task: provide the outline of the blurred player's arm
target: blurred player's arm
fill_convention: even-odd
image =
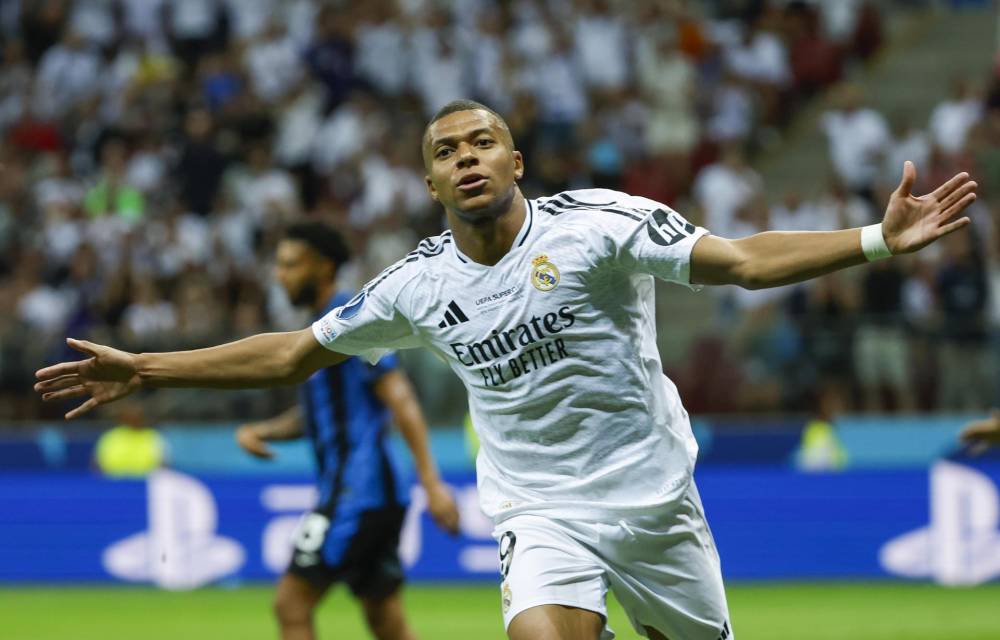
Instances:
[[[179,387],[228,389],[267,387],[302,383],[316,370],[340,363],[349,357],[324,347],[318,342],[310,328],[293,332],[261,334],[218,346],[190,351],[136,354],[84,341],[68,339],[66,344],[88,356],[84,360],[60,363],[37,371],[35,388],[45,401],[57,401],[75,398],[87,398],[82,404],[66,414],[67,419],[75,418],[98,406],[121,398],[143,387]]]
[[[413,389],[406,375],[401,370],[392,370],[379,377],[374,386],[375,392],[380,401],[388,407],[413,456],[419,479],[427,494],[428,508],[436,523],[444,529],[452,533],[458,533],[459,516],[455,502],[441,478],[435,461],[430,451],[427,427],[422,411]]]
[[[264,459],[270,459],[274,457],[273,451],[265,444],[269,441],[279,441],[296,439],[302,436],[304,432],[303,418],[300,406],[296,405],[270,419],[241,425],[236,432],[236,440],[243,449],[254,456]]]
[[[736,240],[707,235],[698,240],[691,255],[691,282],[695,284],[734,284],[750,289],[774,287],[810,279],[844,268],[865,263],[867,259],[862,247],[862,228],[828,232],[766,232]],[[927,195],[915,198],[910,192],[916,178],[916,170],[911,162],[904,164],[902,181],[891,197],[881,224],[881,232],[885,245],[892,255],[914,252],[944,236],[968,225],[969,217],[960,217],[961,212],[975,200],[976,185],[965,172],[958,174]]]
[[[973,453],[981,453],[991,446],[1000,445],[1000,409],[994,409],[989,418],[971,423],[965,426],[960,435],[961,441],[970,446]]]

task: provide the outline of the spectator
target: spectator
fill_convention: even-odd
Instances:
[[[897,185],[901,179],[904,162],[908,160],[914,163],[918,167],[927,167],[930,156],[930,145],[927,133],[914,125],[905,113],[897,113],[892,120],[891,142],[886,153],[882,181],[886,185]]]
[[[210,214],[227,162],[225,156],[216,143],[213,129],[214,125],[212,115],[205,108],[195,108],[189,111],[184,121],[184,138],[174,172],[179,184],[180,197],[189,210],[204,216]]]
[[[284,26],[276,20],[272,19],[258,39],[249,45],[244,56],[244,62],[248,70],[252,88],[258,98],[268,103],[273,103],[285,95],[302,78],[302,68],[295,44],[288,35]]]
[[[666,31],[658,26],[647,31],[636,43],[636,70],[639,89],[652,108],[646,132],[646,148],[654,155],[672,152],[686,154],[692,151],[698,141],[699,126],[694,108],[696,93],[697,72],[694,66],[678,47],[677,33]]]
[[[968,131],[979,121],[983,114],[983,102],[966,79],[958,79],[953,82],[952,97],[936,107],[932,113],[929,126],[932,142],[947,154],[953,155],[964,148]]]
[[[383,95],[394,97],[400,96],[407,87],[408,64],[406,56],[400,55],[406,46],[406,35],[399,21],[393,13],[392,0],[373,0],[364,4],[367,10],[366,18],[361,21],[356,32],[356,70],[358,75]]]
[[[836,98],[836,106],[822,116],[821,125],[829,144],[831,162],[837,175],[851,191],[874,203],[874,189],[890,140],[888,125],[882,115],[873,109],[862,107],[860,89],[852,84],[841,87]]]
[[[286,221],[301,211],[297,188],[290,174],[283,169],[273,166],[269,147],[262,144],[255,144],[249,151],[245,171],[234,172],[233,178],[238,185],[236,192],[244,209],[248,211],[258,226],[274,227]]]
[[[93,218],[108,216],[116,217],[128,224],[134,224],[142,218],[145,210],[144,198],[140,190],[128,183],[126,174],[128,154],[124,141],[117,139],[112,139],[107,141],[101,151],[101,169],[96,183],[86,193],[83,204],[88,215]]]
[[[442,106],[452,100],[459,99],[466,94],[465,71],[465,55],[458,47],[457,31],[450,13],[439,7],[428,11],[425,17],[425,22],[411,34],[409,48],[412,54],[410,72],[413,78],[413,89],[421,98],[425,116],[430,117]]]
[[[172,302],[164,298],[159,286],[150,278],[139,278],[134,281],[132,296],[133,301],[126,307],[122,319],[122,324],[128,339],[138,350],[170,338],[169,334],[176,329],[177,321],[176,309]]]
[[[73,31],[68,31],[60,43],[47,50],[40,61],[35,88],[34,104],[37,114],[44,118],[61,118],[67,115],[82,102],[95,94],[102,68],[101,60],[94,48],[85,41],[81,35]]]
[[[614,92],[621,91],[629,80],[627,60],[628,42],[626,27],[619,13],[612,12],[608,0],[575,0],[575,23],[573,27],[573,35],[578,62],[584,81],[589,88],[604,92]]]
[[[758,174],[748,166],[742,149],[737,144],[730,144],[723,149],[720,161],[703,168],[695,179],[692,191],[696,201],[705,214],[705,225],[719,235],[726,237],[740,237],[733,232],[737,226],[737,213],[761,192],[762,183]]]
[[[854,351],[856,374],[861,387],[865,410],[871,412],[881,412],[887,409],[883,394],[885,390],[891,391],[895,408],[903,412],[913,412],[916,408],[912,382],[908,374],[910,367],[907,330],[903,321],[903,291],[906,279],[906,275],[898,261],[883,261],[872,265],[864,274],[861,286],[861,320],[855,336]]]
[[[350,31],[351,25],[348,19],[341,19],[332,5],[323,5],[318,14],[316,30],[312,44],[305,52],[305,61],[314,78],[324,87],[327,109],[333,109],[343,102],[355,84],[354,57],[354,50],[350,40]]]
[[[115,478],[141,478],[164,465],[167,457],[167,449],[165,440],[157,431],[149,426],[140,402],[133,401],[118,408],[118,425],[103,433],[96,443],[94,461],[97,467],[104,475]]]
[[[951,235],[947,240],[945,261],[938,271],[936,279],[936,293],[940,303],[940,381],[938,401],[939,408],[949,410],[978,411],[991,403],[993,390],[993,370],[991,354],[986,347],[988,336],[985,323],[988,300],[985,266],[972,233]]]

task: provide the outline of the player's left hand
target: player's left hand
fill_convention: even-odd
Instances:
[[[459,533],[459,513],[455,501],[447,487],[443,482],[436,482],[425,487],[428,503],[428,509],[436,524],[444,530],[453,535]]]
[[[141,386],[134,354],[82,340],[67,339],[67,344],[72,348],[89,356],[84,360],[61,363],[36,371],[37,382],[34,387],[35,391],[41,393],[43,401],[56,401],[89,396],[82,404],[65,414],[65,419],[73,419],[100,405],[114,401],[135,391]]]
[[[930,193],[919,197],[912,195],[911,190],[916,180],[916,170],[912,162],[906,160],[900,185],[891,195],[882,223],[883,236],[890,251],[895,255],[913,252],[950,233],[967,226],[970,222],[969,217],[958,217],[976,198],[977,183],[971,180],[968,173],[959,173]]]
[[[1000,409],[994,409],[990,418],[968,424],[962,431],[960,435],[961,441],[970,446],[971,453],[976,454],[984,452],[987,448],[1000,444]]]

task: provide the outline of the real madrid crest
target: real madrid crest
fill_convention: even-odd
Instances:
[[[512,592],[506,580],[502,584],[502,605],[503,613],[506,614],[509,610],[512,603]]]
[[[550,261],[546,255],[542,254],[534,258],[531,275],[532,284],[540,291],[551,291],[558,285],[560,276],[557,267]]]

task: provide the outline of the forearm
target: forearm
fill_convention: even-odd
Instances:
[[[320,347],[308,328],[297,332],[260,334],[234,342],[208,348],[189,351],[139,354],[135,355],[136,371],[144,387],[196,387],[229,389],[279,386],[301,382],[314,370],[333,363],[337,355]]]
[[[744,278],[747,288],[769,288],[799,282],[817,277],[845,268],[862,264],[867,261],[861,247],[860,228],[828,232],[764,232],[734,242],[747,255]]]
[[[248,425],[260,438],[270,441],[279,441],[296,439],[302,436],[304,432],[303,418],[301,408],[297,405],[271,419],[253,423]]]
[[[439,472],[430,450],[427,425],[419,404],[411,386],[405,375],[399,372],[394,372],[384,376],[379,382],[377,390],[380,398],[389,408],[394,421],[398,427],[413,457],[420,482],[425,486],[440,480]]]
[[[419,480],[424,487],[440,480],[439,471],[430,450],[428,432],[423,416],[417,407],[415,412],[408,412],[397,415],[396,420],[401,433],[413,457]]]
[[[748,289],[758,289],[785,285],[817,277],[834,271],[867,262],[862,250],[860,228],[828,232],[765,232],[737,240],[730,240],[706,235],[696,244],[692,256],[691,281],[696,284],[735,284]]]

